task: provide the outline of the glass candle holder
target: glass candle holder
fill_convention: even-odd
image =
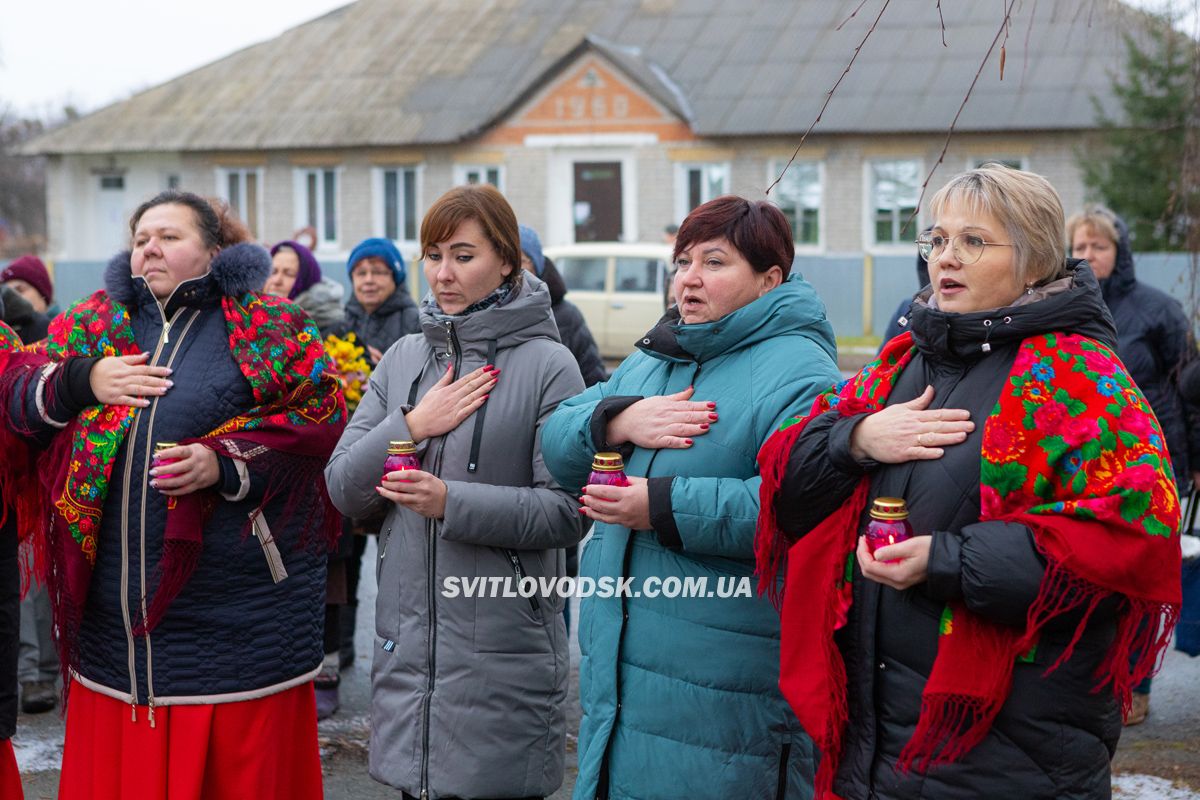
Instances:
[[[905,501],[900,498],[880,497],[875,499],[869,512],[870,518],[865,536],[868,548],[873,555],[877,548],[883,547],[910,539],[914,534],[908,519],[908,513]],[[896,563],[894,559],[886,563]]]
[[[415,444],[410,441],[390,441],[384,466],[383,474],[384,478],[391,472],[410,470],[417,470],[421,469],[421,463],[416,454]]]
[[[595,453],[591,472],[586,483],[591,484],[618,486],[629,486],[630,484],[624,470],[623,458],[619,453],[611,452]]]

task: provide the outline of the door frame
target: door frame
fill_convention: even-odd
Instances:
[[[635,152],[627,147],[555,147],[548,152],[547,175],[547,218],[546,245],[575,244],[575,228],[573,216],[574,190],[574,165],[579,162],[616,162],[621,164],[622,226],[625,242],[640,241],[637,223],[638,197],[638,184]]]

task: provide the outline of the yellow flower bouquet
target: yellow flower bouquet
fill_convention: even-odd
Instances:
[[[330,334],[325,341],[325,349],[332,363],[332,370],[337,376],[342,386],[348,413],[353,413],[362,398],[364,389],[371,372],[370,363],[364,358],[365,348],[357,343],[356,333],[350,332],[343,338]]]

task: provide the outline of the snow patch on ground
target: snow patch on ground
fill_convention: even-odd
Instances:
[[[63,752],[63,740],[61,731],[52,731],[47,735],[26,732],[19,729],[12,741],[20,773],[30,773],[59,770]]]
[[[1158,777],[1132,774],[1113,775],[1112,784],[1114,800],[1200,800],[1200,793]]]

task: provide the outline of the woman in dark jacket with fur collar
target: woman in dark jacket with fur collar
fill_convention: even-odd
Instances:
[[[900,800],[996,797],[1049,800],[1111,797],[1109,766],[1134,684],[1149,673],[1167,641],[1179,604],[1178,502],[1160,429],[1144,397],[1112,350],[1117,338],[1089,266],[1062,258],[1063,214],[1057,194],[1044,178],[996,164],[958,175],[930,201],[935,225],[917,241],[929,261],[931,286],[912,303],[908,332],[889,342],[877,360],[779,429],[758,454],[764,483],[758,549],[763,588],[776,595],[785,552],[781,689],[822,752],[816,795]],[[872,551],[866,542],[867,511],[904,499],[915,536]]]
[[[250,243],[241,224],[196,195],[169,190],[139,206],[130,223],[132,250],[113,259],[106,272],[106,288],[72,307],[52,325],[47,345],[51,365],[4,379],[11,425],[50,438],[40,469],[50,477],[49,585],[70,693],[59,798],[218,796],[322,797],[312,682],[321,662],[326,550],[340,530],[324,489],[321,469],[345,423],[345,409],[334,380],[325,373],[324,351],[315,326],[295,305],[259,293],[270,263],[265,251]],[[115,382],[124,392],[96,391]]]
[[[1200,426],[1195,405],[1189,404],[1181,394],[1177,376],[1192,350],[1189,322],[1180,303],[1168,294],[1137,280],[1128,228],[1121,218],[1107,208],[1093,204],[1067,221],[1067,236],[1073,256],[1087,260],[1099,280],[1103,296],[1117,327],[1117,353],[1146,397],[1162,427],[1180,494],[1186,494],[1200,483]],[[1135,689],[1132,709],[1126,720],[1127,725],[1141,724],[1149,713],[1151,682],[1148,678]]]

